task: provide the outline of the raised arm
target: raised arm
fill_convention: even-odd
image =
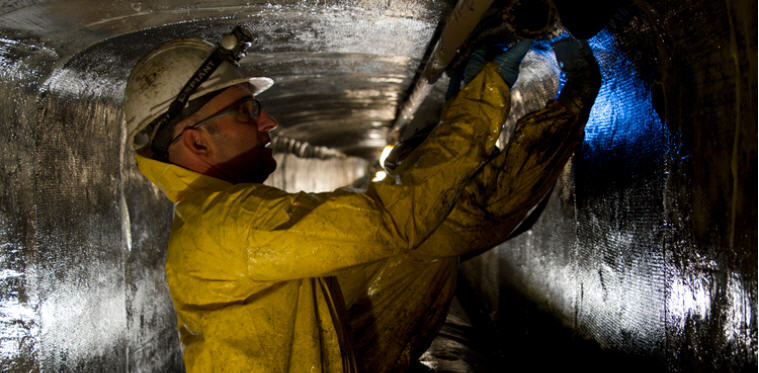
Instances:
[[[492,247],[504,241],[528,213],[551,189],[568,159],[582,141],[586,122],[600,85],[600,74],[598,66],[587,43],[569,39],[563,39],[554,45],[557,59],[563,63],[568,80],[557,100],[550,103],[543,109],[528,115],[518,121],[511,141],[503,151],[487,163],[466,187],[451,213],[439,228],[413,255],[440,257],[466,254],[472,255]]]

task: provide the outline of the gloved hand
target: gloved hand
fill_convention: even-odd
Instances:
[[[569,75],[583,73],[590,67],[591,68],[597,65],[591,49],[586,41],[582,40],[578,40],[571,37],[567,37],[559,40],[553,43],[552,47],[562,70]]]
[[[493,62],[498,66],[500,74],[509,87],[513,86],[517,79],[520,65],[522,60],[530,47],[532,40],[521,40],[505,52],[501,53],[494,58]],[[467,83],[473,79],[476,74],[480,71],[486,62],[488,51],[487,47],[480,47],[474,51],[471,55],[464,72],[464,82]]]
[[[446,100],[458,94],[462,80],[466,85],[481,71],[488,59],[488,56],[492,57],[491,48],[490,46],[480,46],[472,52],[463,71],[457,70],[449,71],[449,75],[450,79],[448,89],[446,93]],[[520,65],[522,60],[530,47],[532,40],[521,40],[508,50],[497,55],[493,61],[498,66],[500,74],[509,87],[513,86],[517,79]]]
[[[483,67],[486,61],[485,58],[489,49],[485,46],[480,46],[479,48],[473,51],[463,69],[460,67],[456,69],[448,71],[449,79],[448,89],[446,93],[445,99],[448,100],[457,94],[460,90],[462,81],[467,85]]]
[[[486,62],[486,58],[488,50],[487,46],[481,46],[472,52],[464,70],[464,83],[467,84],[481,71],[483,67]]]
[[[601,78],[599,66],[587,41],[575,39],[571,37],[563,38],[552,44],[552,48],[556,56],[557,61],[565,74],[567,83],[562,90],[562,96],[565,93],[579,97],[595,97],[601,84]]]
[[[521,62],[530,47],[532,40],[522,40],[518,42],[511,48],[507,51],[497,56],[493,61],[499,68],[500,74],[510,88],[513,86],[517,79]]]
[[[445,100],[447,101],[456,95],[460,90],[463,77],[463,68],[458,68],[448,71],[447,73],[449,77],[449,83],[448,88],[445,95]]]

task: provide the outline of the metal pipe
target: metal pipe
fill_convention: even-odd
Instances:
[[[402,130],[411,120],[419,107],[431,90],[432,85],[436,82],[453,59],[459,49],[482,18],[483,14],[490,8],[493,0],[459,0],[446,21],[444,28],[439,37],[435,42],[435,47],[427,60],[422,63],[423,69],[422,73],[418,75],[411,92],[398,110],[394,124],[388,134],[388,143],[394,143],[398,141]]]

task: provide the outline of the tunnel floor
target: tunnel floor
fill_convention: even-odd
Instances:
[[[649,356],[636,356],[605,348],[588,337],[578,333],[576,329],[563,324],[553,315],[523,295],[518,289],[511,287],[501,289],[504,303],[499,310],[509,317],[507,329],[495,325],[473,296],[473,290],[463,277],[459,275],[456,296],[450,306],[445,322],[422,357],[406,373],[475,373],[579,371],[584,372],[658,372],[667,371],[663,359],[653,359]]]

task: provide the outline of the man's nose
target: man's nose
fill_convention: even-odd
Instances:
[[[274,118],[264,111],[262,111],[258,121],[258,131],[263,133],[267,133],[273,130],[278,126],[278,122]]]

